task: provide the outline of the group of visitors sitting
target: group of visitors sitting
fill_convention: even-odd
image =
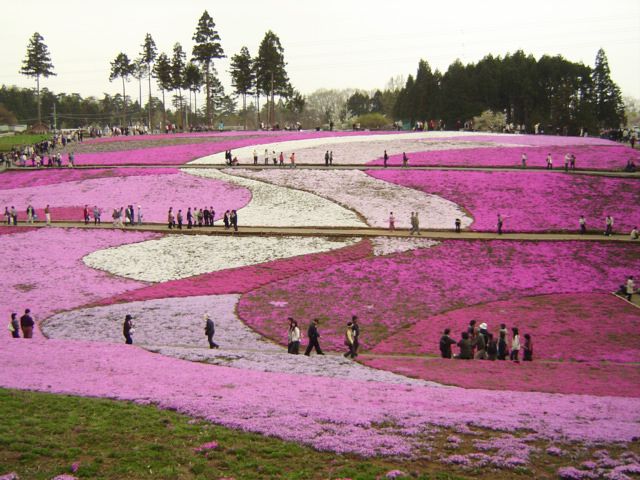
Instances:
[[[519,331],[517,327],[511,328],[511,343],[509,348],[508,339],[508,331],[505,323],[501,324],[497,337],[490,333],[486,323],[482,323],[476,328],[476,320],[471,320],[468,329],[461,333],[461,339],[456,342],[450,335],[450,328],[445,329],[439,343],[439,347],[442,358],[454,358],[464,360],[504,360],[508,358],[519,364],[519,352],[523,348],[523,361],[533,361],[533,351],[531,334],[524,334],[524,345],[521,346]],[[453,356],[452,345],[457,345],[459,353]]]

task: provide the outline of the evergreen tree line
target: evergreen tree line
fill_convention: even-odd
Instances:
[[[601,129],[617,128],[625,123],[625,112],[620,90],[612,80],[605,52],[601,48],[597,54],[594,68],[578,63],[568,61],[561,56],[543,56],[538,60],[520,50],[503,58],[489,55],[478,62],[464,65],[458,60],[451,64],[444,74],[431,69],[427,61],[420,60],[416,76],[410,75],[397,97],[393,110],[394,117],[412,123],[442,120],[448,129],[459,128],[486,110],[505,114],[507,124],[524,125],[526,131],[531,132],[537,123],[548,133],[559,131],[575,135],[583,129],[594,133]],[[372,111],[376,104],[372,98],[369,103]]]
[[[124,126],[135,122],[141,124],[158,125],[158,101],[151,96],[152,77],[162,93],[161,109],[163,123],[172,122],[178,124],[179,128],[201,124],[212,126],[215,119],[234,115],[236,107],[235,99],[225,93],[214,66],[214,61],[225,57],[220,37],[210,16],[206,10],[199,19],[193,38],[194,43],[191,59],[187,62],[187,55],[180,43],[175,43],[171,55],[158,52],[151,34],[146,34],[139,57],[132,59],[124,52],[120,52],[111,63],[109,81],[122,81],[122,95],[108,96],[98,100],[93,97],[83,99],[77,94],[55,95],[45,89],[40,90],[40,80],[56,74],[51,56],[42,36],[37,31],[30,39],[20,73],[36,79],[35,98],[30,98],[29,90],[3,86],[0,95],[0,118],[41,123],[43,109],[47,117],[51,116],[53,125],[59,117],[61,121],[59,127],[73,127],[95,123],[119,123]],[[275,97],[291,111],[301,110],[304,105],[304,98],[292,88],[287,75],[283,48],[277,35],[269,30],[259,46],[258,56],[252,58],[247,47],[232,57],[231,72],[233,81],[234,95],[243,97],[243,114],[247,114],[246,97],[254,95],[258,107],[261,96],[267,96],[268,120],[272,125],[275,121]],[[131,78],[138,79],[138,102],[133,104],[127,94],[127,84]],[[205,98],[204,115],[198,119],[197,94],[204,88]],[[165,93],[173,93],[174,114],[169,119]],[[147,80],[148,98],[143,100],[143,80]],[[53,115],[54,104],[60,114]],[[188,105],[184,98],[188,92]]]

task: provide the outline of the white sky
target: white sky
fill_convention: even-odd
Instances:
[[[108,82],[110,63],[121,50],[135,59],[147,32],[151,33],[159,49],[170,56],[173,43],[180,42],[187,53],[191,53],[193,33],[200,15],[206,8],[215,21],[226,55],[230,57],[246,45],[253,56],[267,29],[273,30],[281,39],[292,84],[304,94],[320,88],[383,88],[391,76],[415,74],[420,57],[442,71],[458,57],[465,63],[477,61],[487,54],[500,55],[522,49],[538,58],[543,54],[562,54],[566,59],[592,65],[599,47],[606,50],[613,78],[625,95],[640,98],[640,0],[554,0],[514,1],[460,0],[456,1],[372,0],[245,0],[222,2],[198,0],[110,0],[106,1],[50,0],[3,0],[3,23],[0,27],[0,83],[25,87],[34,87],[34,81],[18,74],[30,35],[38,30],[49,47],[57,76],[44,80],[42,85],[56,92],[101,96],[105,92],[112,94],[121,91],[121,81]],[[215,63],[225,87],[230,88],[228,58]],[[127,93],[137,98],[137,81],[129,84]]]

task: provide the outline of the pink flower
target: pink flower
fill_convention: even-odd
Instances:
[[[212,441],[201,445],[200,446],[195,448],[194,451],[197,453],[205,452],[210,450],[217,449],[219,445],[216,441]]]

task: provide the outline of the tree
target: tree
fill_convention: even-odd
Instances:
[[[384,101],[383,94],[380,90],[376,90],[370,100],[370,104],[369,111],[373,113],[384,113]]]
[[[172,90],[172,72],[171,63],[168,57],[165,53],[160,53],[154,66],[154,74],[162,93],[163,115],[163,121],[166,126],[167,123],[166,112],[165,91]]]
[[[15,115],[10,111],[1,103],[0,104],[0,124],[14,125],[17,124],[17,120]]]
[[[347,108],[349,112],[352,116],[360,116],[370,112],[370,106],[371,100],[369,96],[365,93],[357,91],[347,100]]]
[[[49,78],[47,77],[56,75],[53,71],[54,67],[51,60],[49,51],[47,46],[44,42],[44,38],[36,31],[29,41],[27,48],[27,54],[24,60],[20,73],[26,76],[35,77],[36,81],[37,103],[37,115],[38,123],[41,124],[40,82],[40,77]]]
[[[254,69],[254,63],[249,52],[248,48],[243,46],[239,54],[234,55],[231,59],[231,68],[230,72],[232,79],[232,85],[236,94],[242,96],[243,104],[244,128],[247,129],[246,106],[246,97],[253,93],[256,77]]]
[[[298,92],[295,89],[287,99],[285,106],[286,109],[293,114],[295,121],[298,121],[299,117],[302,113],[305,107],[306,102],[305,97]]]
[[[147,65],[148,81],[148,93],[149,97],[148,120],[148,126],[150,130],[152,129],[151,120],[152,114],[151,91],[151,87],[152,65],[157,56],[157,50],[156,45],[150,33],[147,33],[143,44],[142,45],[141,60]]]
[[[194,94],[195,107],[194,112],[197,112],[197,100],[195,102],[196,94],[202,87],[204,82],[204,78],[201,70],[193,63],[189,62],[185,67],[184,78],[184,85],[190,92]],[[189,97],[189,110],[191,110],[191,94]]]
[[[208,124],[212,125],[211,96],[210,98],[211,84],[211,72],[213,61],[225,57],[220,41],[220,37],[218,33],[215,29],[215,24],[206,9],[199,20],[193,39],[195,43],[192,52],[195,61],[202,66],[205,73],[205,80],[207,96],[206,99],[206,115]]]
[[[256,62],[256,79],[257,91],[271,96],[268,122],[272,124],[276,123],[273,117],[274,107],[274,95],[285,96],[291,92],[289,80],[285,69],[286,65],[284,58],[284,50],[277,35],[271,31],[268,31],[260,44],[258,55]]]
[[[120,52],[117,56],[114,61],[111,62],[111,71],[109,80],[112,81],[118,78],[122,78],[123,96],[123,125],[126,125],[126,96],[125,83],[135,70],[135,64],[131,63],[128,57],[125,53]]]
[[[174,44],[173,51],[173,55],[171,61],[172,90],[178,90],[178,97],[179,109],[181,113],[179,125],[180,124],[184,125],[182,116],[184,108],[182,94],[182,90],[185,82],[184,78],[186,63],[186,55],[183,50],[181,44],[177,42]]]
[[[601,128],[617,128],[625,122],[625,118],[624,105],[619,87],[613,81],[610,76],[610,71],[607,58],[602,48],[597,51],[595,66],[592,73],[592,77],[594,88],[596,111],[596,117]]]
[[[473,117],[473,124],[475,129],[479,131],[501,132],[506,123],[507,118],[504,112],[494,112],[490,110],[486,110],[479,116]]]
[[[141,88],[142,79],[147,76],[147,65],[142,58],[138,58],[133,62],[134,68],[132,75],[138,81],[139,85],[139,106],[141,111],[143,107],[142,100],[142,86]]]

